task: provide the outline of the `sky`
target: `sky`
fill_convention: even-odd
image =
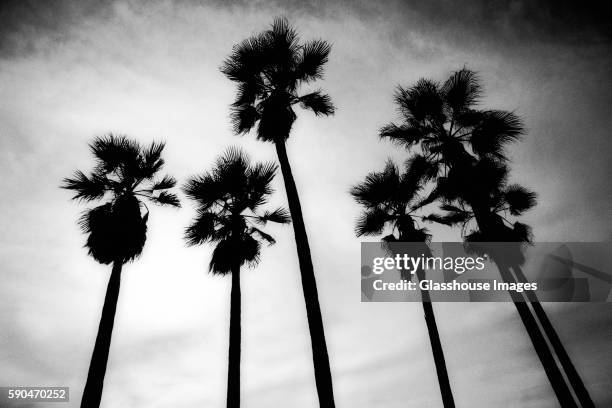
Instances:
[[[241,146],[256,160],[275,160],[274,146],[232,134],[228,118],[235,87],[218,69],[236,42],[267,28],[275,16],[286,15],[305,39],[322,38],[333,44],[324,80],[317,84],[331,95],[338,112],[329,119],[301,111],[287,147],[301,198],[317,276],[338,407],[440,406],[439,393],[421,308],[417,303],[360,303],[359,242],[352,229],[359,210],[347,191],[370,171],[381,169],[389,156],[400,164],[409,154],[376,137],[379,127],[398,117],[392,98],[396,85],[409,85],[422,77],[444,80],[451,72],[466,66],[479,72],[486,94],[482,106],[513,111],[524,119],[529,131],[522,142],[511,147],[512,180],[539,192],[539,205],[524,217],[540,242],[609,240],[612,236],[611,138],[611,34],[602,10],[586,1],[580,9],[568,2],[468,1],[459,6],[448,1],[423,2],[265,1],[248,2],[134,1],[9,1],[0,6],[0,183],[0,213],[0,385],[70,386],[72,407],[79,404],[110,270],[87,256],[76,220],[86,206],[70,201],[70,193],[59,189],[60,181],[76,169],[89,170],[93,164],[87,145],[93,137],[115,131],[143,142],[165,140],[166,171],[181,180],[210,168],[215,158],[229,146]],[[151,208],[147,245],[140,259],[125,267],[103,397],[102,407],[219,407],[225,402],[225,391],[230,280],[207,274],[210,247],[186,248],[181,237],[194,211],[185,199],[183,209]],[[277,244],[264,250],[259,267],[243,273],[243,398],[249,407],[269,407],[280,401],[297,408],[317,406],[308,334],[292,228],[272,227]],[[512,304],[435,304],[435,309],[457,406],[552,407],[557,403]],[[609,345],[612,338],[612,309],[607,305],[546,305],[546,309],[598,405],[612,405],[608,376],[612,369]],[[459,232],[430,225],[435,241],[459,241]],[[283,204],[285,195],[279,174],[273,204]]]

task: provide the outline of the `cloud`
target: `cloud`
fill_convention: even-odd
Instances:
[[[52,0],[41,2],[34,0],[9,0],[4,2],[0,8],[0,56],[7,57],[23,55],[34,51],[38,41],[42,38],[46,39],[47,45],[53,45],[65,41],[72,27],[86,20],[108,16],[111,10],[112,0],[103,0],[99,1],[93,0],[76,1],[64,0]]]
[[[457,2],[294,1],[218,2],[156,1],[56,2],[11,2],[2,9],[0,88],[6,97],[0,102],[0,185],[5,197],[0,203],[2,217],[0,323],[8,335],[0,336],[2,360],[10,362],[0,379],[55,379],[60,373],[74,390],[74,407],[86,372],[109,271],[86,256],[75,221],[83,207],[69,201],[69,195],[57,188],[60,180],[77,168],[87,170],[91,165],[87,144],[91,137],[110,130],[125,133],[143,142],[166,140],[166,170],[180,180],[209,168],[213,159],[228,145],[242,145],[258,160],[274,159],[272,146],[233,136],[226,118],[236,89],[217,70],[234,43],[268,26],[275,15],[288,14],[305,38],[322,37],[334,43],[323,86],[339,107],[334,118],[321,119],[301,113],[288,147],[309,233],[340,406],[374,406],[378,400],[364,386],[375,383],[385,403],[403,405],[408,395],[427,406],[440,402],[420,304],[359,304],[359,241],[354,237],[353,224],[359,210],[346,191],[370,171],[381,168],[389,155],[400,164],[408,154],[377,138],[377,129],[396,115],[391,96],[396,84],[409,84],[424,75],[439,80],[466,63],[481,73],[487,94],[486,107],[516,110],[527,122],[530,132],[523,143],[512,146],[513,179],[540,192],[540,206],[526,218],[539,236],[551,240],[599,238],[610,224],[609,137],[610,92],[605,85],[610,65],[605,31],[585,11],[559,11],[546,3],[538,10],[523,2]],[[125,267],[105,393],[106,406],[210,406],[223,404],[226,371],[228,282],[205,274],[211,247],[184,249],[181,232],[193,213],[188,202],[180,212],[152,208],[148,240],[142,259]],[[302,407],[316,406],[309,340],[293,236],[289,227],[274,232],[279,244],[265,250],[260,266],[243,274],[243,300],[245,397],[251,406],[270,406],[282,396]],[[501,406],[527,387],[532,406],[555,402],[512,305],[435,305],[457,399],[470,406],[475,393],[487,391],[485,406]],[[570,346],[593,345],[576,356],[601,402],[609,393],[598,380],[610,365],[591,363],[606,352],[604,340],[585,341],[580,328],[611,327],[605,308],[583,327],[584,314],[554,315]],[[167,399],[183,394],[184,400],[161,401],[149,392],[152,385],[174,386]],[[457,231],[434,230],[435,239],[459,239]],[[276,184],[278,205],[286,201],[280,176]],[[57,360],[68,355],[70,360],[53,368]],[[606,328],[598,336],[608,338]]]
[[[424,2],[415,0],[382,2],[337,0],[331,1],[312,0],[302,1],[297,0],[283,1],[277,0],[255,1],[239,0],[225,1],[213,0],[206,3],[182,0],[174,3],[176,8],[193,8],[204,6],[232,10],[240,13],[262,10],[277,14],[284,14],[294,17],[306,16],[327,19],[335,19],[350,16],[369,22],[384,19],[398,26],[398,30],[423,30],[430,36],[442,36],[445,41],[476,41],[494,46],[503,43],[517,44],[523,42],[565,43],[579,45],[605,44],[610,45],[612,34],[605,11],[605,4],[597,1],[505,0],[474,0],[458,2],[442,0]],[[47,44],[60,43],[65,40],[73,28],[90,20],[109,20],[115,12],[116,0],[87,1],[53,0],[42,2],[34,0],[8,0],[0,10],[0,56],[13,56],[31,52],[35,49],[37,39],[45,38]],[[144,3],[137,1],[128,1],[134,7],[142,7]],[[147,7],[155,7],[153,2],[146,2]]]

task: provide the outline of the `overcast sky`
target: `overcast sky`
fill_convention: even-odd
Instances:
[[[71,387],[71,407],[79,404],[110,270],[87,256],[76,220],[84,207],[69,201],[70,195],[57,186],[76,169],[90,170],[92,161],[87,145],[92,137],[112,131],[143,141],[166,140],[166,170],[180,180],[209,168],[214,158],[230,145],[242,146],[257,160],[276,160],[273,146],[232,135],[227,115],[236,89],[217,69],[235,43],[268,27],[275,16],[286,15],[305,38],[322,38],[334,44],[324,80],[317,84],[329,92],[338,110],[332,119],[301,112],[287,147],[303,205],[320,291],[338,407],[440,406],[440,398],[420,304],[360,304],[359,241],[352,232],[359,210],[346,192],[369,171],[381,169],[387,156],[401,162],[408,154],[377,138],[377,129],[397,116],[391,96],[397,84],[409,85],[423,76],[443,81],[452,71],[466,66],[479,72],[487,94],[482,106],[514,111],[524,119],[530,132],[523,142],[512,147],[513,179],[539,192],[539,206],[525,217],[539,241],[600,241],[612,237],[611,137],[612,119],[610,32],[602,10],[583,11],[563,2],[437,2],[247,2],[96,1],[9,2],[0,5],[0,190],[0,385],[54,385]],[[103,407],[219,407],[225,402],[225,391],[230,280],[207,275],[210,247],[184,248],[181,234],[193,213],[188,201],[182,210],[152,208],[147,242],[142,258],[125,267],[102,403]],[[296,408],[317,406],[304,305],[291,227],[274,227],[278,245],[264,250],[260,266],[243,274],[243,394],[248,407],[274,407],[279,399]],[[557,403],[512,304],[435,304],[454,395],[458,406],[554,407]],[[612,309],[606,305],[546,306],[594,398],[603,406],[612,404],[609,386]],[[460,240],[457,231],[432,227],[435,241]],[[285,195],[279,175],[275,203],[284,203]]]

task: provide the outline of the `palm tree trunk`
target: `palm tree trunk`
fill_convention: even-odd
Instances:
[[[577,408],[577,405],[547,343],[545,338],[527,304],[523,295],[514,291],[508,291],[524,326],[528,334],[558,400],[562,408]],[[474,213],[478,227],[487,237],[496,236],[492,232],[496,224],[492,221],[491,212],[483,208],[476,202],[471,202],[470,205]],[[503,281],[507,283],[514,283],[516,282],[508,266],[502,260],[498,259],[494,256],[494,260],[498,268]]]
[[[450,384],[443,351],[440,338],[434,313],[429,293],[427,290],[421,290],[422,302],[426,322],[438,379],[444,408],[454,408],[455,404]],[[425,279],[424,272],[421,268],[416,274],[420,282]]]
[[[87,378],[80,406],[82,408],[98,408],[100,405],[111,340],[117,303],[119,294],[122,263],[115,260],[109,280],[106,293],[94,349],[92,355]]]
[[[594,408],[595,406],[591,397],[564,346],[535,293],[531,291],[526,291],[527,297],[532,306],[536,315],[558,358],[581,405],[586,408]],[[512,269],[517,277],[519,282],[527,283],[528,281],[519,266],[513,266]]]
[[[232,274],[232,280],[230,306],[230,320],[229,341],[228,364],[227,406],[229,408],[238,408],[240,405],[240,371],[241,349],[241,299],[240,276],[240,265],[233,267]]]
[[[432,304],[430,295],[428,290],[421,290],[421,297],[424,314],[431,346],[443,404],[444,408],[455,408],[454,400],[446,366],[444,354]],[[432,255],[430,248],[424,241],[420,243],[421,249],[419,252],[427,257]],[[425,272],[423,268],[419,268],[416,272],[417,277],[419,282],[425,280]],[[407,242],[414,242],[407,238],[411,234],[404,231],[400,231],[400,241]]]
[[[307,317],[311,340],[315,378],[320,408],[335,408],[331,371],[325,337],[322,317],[318,298],[318,294],[309,245],[298,194],[288,158],[284,141],[277,141],[275,145],[282,173],[294,230],[298,257],[301,274],[302,284],[306,307]]]
[[[578,408],[568,386],[563,377],[561,372],[535,319],[529,309],[522,294],[514,291],[509,291],[510,295],[529,336],[557,398],[562,408]],[[508,267],[501,262],[496,262],[503,280],[507,283],[514,283],[516,282]]]

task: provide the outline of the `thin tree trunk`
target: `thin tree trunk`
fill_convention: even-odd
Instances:
[[[431,346],[443,404],[444,408],[455,408],[454,400],[446,366],[444,354],[432,304],[430,295],[428,290],[421,290],[421,297],[424,314]],[[400,231],[400,241],[405,242],[416,243],[408,238],[415,233],[414,226],[405,228],[410,228],[410,232],[406,232],[406,230]],[[425,242],[418,242],[421,249],[419,252],[427,257],[432,255],[430,248]],[[415,273],[419,282],[426,279],[424,268],[420,267]],[[420,254],[412,254],[417,256]]]
[[[230,306],[230,320],[229,341],[228,364],[227,408],[238,408],[240,405],[240,371],[241,349],[241,299],[240,276],[240,266],[235,266],[232,271],[232,280]]]
[[[535,319],[529,309],[522,294],[514,291],[509,291],[510,295],[529,336],[557,398],[561,407],[566,408],[576,408],[578,407],[562,374]],[[516,282],[508,267],[504,265],[500,262],[496,262],[503,280],[507,283],[514,283]]]
[[[421,290],[422,302],[426,322],[434,360],[439,384],[444,408],[454,408],[455,404],[450,384],[443,351],[431,300],[428,290]],[[424,272],[421,268],[417,273],[419,281],[425,280]]]
[[[284,140],[275,143],[284,182],[293,225],[306,307],[307,317],[311,340],[313,357],[314,372],[320,408],[335,408],[331,371],[325,337],[322,317],[318,298],[318,294],[309,245],[298,194],[288,158]]]
[[[545,338],[527,304],[523,295],[514,291],[508,291],[533,345],[560,405],[563,408],[575,408],[577,405],[547,343]],[[495,224],[490,215],[490,211],[482,208],[475,201],[470,203],[479,228],[487,237],[496,236],[492,232],[494,229]],[[498,259],[494,256],[494,260],[499,270],[502,279],[507,283],[516,283],[515,279],[510,271],[509,266],[505,264],[503,260]]]
[[[527,298],[531,304],[534,311],[560,362],[581,405],[586,408],[594,408],[595,406],[591,397],[573,363],[562,342],[538,299],[536,294],[531,291],[526,291]],[[512,269],[517,277],[519,282],[527,283],[528,281],[519,266],[513,266]]]
[[[82,408],[98,408],[100,405],[111,340],[117,303],[119,294],[122,263],[115,260],[109,280],[95,344],[91,359],[87,378],[80,406]]]

